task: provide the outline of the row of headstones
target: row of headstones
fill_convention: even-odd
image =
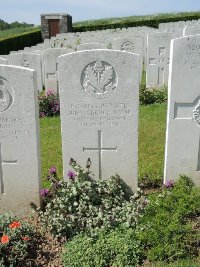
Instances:
[[[185,35],[200,33],[200,24],[196,22],[195,26],[183,29],[182,32],[177,33],[177,32],[172,33],[168,32],[162,33],[158,32],[150,33],[157,30],[146,27],[140,27],[117,30],[108,30],[95,32],[75,33],[64,34],[60,35],[56,38],[49,40],[45,40],[45,42],[34,47],[21,51],[17,53],[13,51],[7,58],[0,58],[0,63],[4,64],[15,65],[33,68],[37,71],[38,90],[42,91],[44,85],[47,92],[50,88],[51,90],[58,91],[56,70],[57,72],[57,65],[56,61],[58,56],[77,50],[100,49],[111,48],[115,50],[119,50],[131,52],[139,54],[141,58],[140,65],[141,76],[142,76],[143,62],[147,73],[146,80],[147,87],[159,87],[165,85],[167,86],[169,69],[169,61],[170,57],[169,53],[170,49],[170,41],[175,38],[181,37]],[[59,41],[61,42],[67,35],[68,44],[72,44],[72,39],[79,36],[79,41],[89,42],[78,45],[66,45],[74,49],[61,48],[55,49],[49,49],[52,42]],[[103,39],[98,39],[99,43],[92,43],[93,39],[91,38],[97,38],[97,33],[99,33]]]
[[[72,50],[61,48],[54,48],[40,51],[29,52],[19,53],[10,54],[6,59],[0,59],[1,63],[7,63],[10,65],[15,65],[27,67],[37,70],[38,89],[41,91],[44,85],[47,91],[50,89],[56,91],[58,90],[57,83],[57,78],[56,74],[57,68],[56,60],[59,55],[69,53],[74,51]],[[149,47],[155,49],[148,49],[149,64],[147,64],[147,86],[160,86],[164,84],[167,80],[168,71],[168,63],[166,61],[169,56],[169,48],[170,40],[175,37],[175,34],[165,33],[166,34],[156,34],[150,34],[148,39]],[[110,43],[110,48],[115,50],[119,50],[136,53],[140,55],[140,65],[141,77],[142,75],[143,65],[146,61],[146,55],[144,47],[144,39],[140,38],[127,38],[119,38],[113,39]],[[104,49],[108,48],[106,44],[100,43],[86,43],[77,46],[76,50],[81,51],[81,50],[98,49]],[[162,70],[162,78],[158,78],[157,76],[161,76],[157,69],[162,65],[161,72]],[[163,48],[159,50],[156,44],[160,44]]]
[[[17,52],[13,50],[7,58],[9,64],[33,68],[37,70],[38,76],[38,83],[39,91],[41,91],[44,85],[47,90],[52,89],[57,92],[56,69],[56,59],[59,55],[67,53],[78,50],[90,49],[95,48],[108,48],[118,49],[127,50],[141,54],[141,71],[142,73],[143,61],[142,57],[146,48],[144,48],[144,41],[145,33],[148,27],[140,27],[136,28],[130,28],[129,30],[132,34],[135,33],[139,33],[133,35],[130,41],[125,39],[121,41],[124,43],[119,46],[118,42],[114,38],[121,34],[129,29],[122,29],[99,31],[99,35],[102,39],[98,39],[99,43],[92,44],[93,40],[97,42],[97,36],[98,32],[92,33],[94,32],[80,33],[70,33],[64,36],[68,38],[63,37],[68,41],[64,44],[63,38],[58,39],[54,38],[50,40],[44,40],[44,43],[30,48],[26,48]],[[63,49],[52,50],[48,50],[50,47],[61,48],[61,45],[58,45],[59,40],[62,44]],[[110,36],[110,42],[108,42],[107,37],[112,32],[117,33],[119,35],[115,35],[113,33],[112,38]],[[81,42],[88,42],[91,44],[87,45],[76,45]],[[151,29],[149,31],[155,31],[157,30]],[[55,41],[56,39],[57,45],[55,45]],[[5,58],[1,63],[5,62]],[[83,38],[84,35],[87,38]],[[132,39],[133,43],[130,42]]]
[[[166,32],[170,32],[179,31],[179,29],[188,28],[195,26],[199,26],[198,25],[200,22],[200,20],[190,20],[188,21],[182,21],[174,22],[164,23],[160,23],[158,29],[161,31]]]
[[[107,179],[115,173],[119,174],[132,189],[136,190],[138,183],[137,177],[138,159],[138,120],[140,61],[139,56],[128,52],[105,50],[91,50],[67,54],[58,58],[59,90],[61,106],[61,124],[64,179],[67,180],[68,163],[72,157],[84,167],[89,160],[91,166],[90,170],[100,179]],[[10,211],[23,212],[29,210],[29,202],[40,204],[39,194],[41,182],[38,115],[36,75],[35,71],[26,68],[1,65],[0,70],[0,155],[0,212]],[[172,40],[169,82],[169,94],[166,138],[165,161],[164,180],[172,179],[177,180],[180,174],[187,175],[200,185],[200,136],[199,132],[200,122],[200,35],[196,35]]]

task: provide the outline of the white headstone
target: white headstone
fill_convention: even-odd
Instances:
[[[40,93],[43,89],[42,74],[42,66],[41,55],[35,53],[23,52],[25,53],[21,53],[13,54],[9,55],[8,59],[8,63],[9,65],[13,65],[20,66],[33,69],[36,71],[37,75],[37,88]]]
[[[40,199],[39,195],[40,187],[40,161],[39,138],[39,121],[37,97],[36,78],[36,73],[32,70],[24,68],[5,65],[0,65],[0,138],[0,213],[12,211],[18,213],[30,211],[30,201],[38,205],[40,204]]]
[[[139,77],[139,56],[131,53],[111,50],[91,50],[72,53],[58,58],[59,90],[61,105],[62,141],[64,169],[64,178],[67,179],[68,162],[73,158],[81,165],[85,167],[88,159],[91,159],[91,172],[94,173],[96,178],[103,179],[107,179],[111,176],[117,173],[125,180],[125,182],[135,190],[137,186],[138,119]]]
[[[200,26],[198,23],[197,25],[189,27],[185,27],[184,32],[184,34],[182,35],[186,36],[200,34]]]
[[[166,85],[167,87],[168,81],[169,68],[170,52],[170,42],[171,40],[179,37],[178,34],[165,32],[166,33],[157,33],[149,34],[147,38],[147,70],[146,81],[147,87],[158,87]]]
[[[169,81],[169,90],[168,109],[166,143],[164,177],[165,181],[171,179],[177,180],[180,175],[186,175],[193,179],[196,184],[200,185],[200,107],[200,35],[195,35],[173,40],[171,48],[171,57]]]
[[[0,58],[7,59],[8,57],[8,55],[0,55]]]
[[[68,52],[72,52],[68,49],[56,48],[52,48],[45,50],[43,56],[44,69],[45,83],[45,88],[46,92],[49,90],[54,90],[52,91],[57,92],[58,90],[58,84],[56,72],[57,70],[57,59],[60,55],[70,53]]]
[[[112,49],[117,50],[125,51],[128,52],[135,53],[140,55],[140,73],[141,73],[140,77],[142,77],[143,65],[143,51],[144,53],[143,42],[144,42],[143,39],[135,38],[117,38],[112,40]]]
[[[84,43],[77,46],[77,51],[87,50],[96,49],[105,49],[107,48],[105,44],[97,43]]]
[[[3,65],[7,64],[7,62],[8,60],[4,58],[1,58],[0,56],[0,64],[4,64]]]

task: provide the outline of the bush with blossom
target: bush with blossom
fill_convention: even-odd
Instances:
[[[48,90],[46,94],[44,92],[40,93],[38,97],[39,107],[39,113],[40,117],[51,116],[58,116],[60,113],[60,104],[58,94],[56,93],[52,90]]]
[[[28,252],[31,246],[33,245],[34,241],[35,230],[34,230],[32,225],[29,223],[10,214],[0,214],[0,266],[18,266],[18,264],[24,261],[28,255]]]
[[[61,187],[62,183],[62,182],[58,180],[57,174],[57,170],[55,166],[52,166],[49,170],[49,175],[47,177],[48,182],[50,182],[50,188],[42,188],[40,192],[41,197],[43,201],[43,207],[47,206],[46,205],[54,195],[57,190]]]
[[[135,227],[138,217],[140,216],[145,205],[145,200],[139,188],[134,195],[118,175],[111,177],[110,180],[95,180],[91,177],[91,173],[82,169],[72,158],[70,163],[74,171],[70,170],[68,173],[69,182],[58,182],[55,172],[54,174],[47,178],[52,180],[52,185],[49,192],[42,192],[45,203],[45,209],[39,212],[41,222],[44,228],[49,230],[54,236],[66,237],[70,237],[83,231],[84,232],[92,233],[101,228],[110,229],[122,224],[128,227]]]

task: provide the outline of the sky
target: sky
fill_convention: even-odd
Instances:
[[[31,23],[36,25],[40,25],[40,14],[53,13],[66,13],[71,15],[73,19],[73,22],[96,19],[112,17],[121,17],[139,15],[147,15],[159,13],[184,12],[185,11],[200,11],[200,0],[0,0],[1,5],[0,8],[0,18],[9,23],[15,21]]]

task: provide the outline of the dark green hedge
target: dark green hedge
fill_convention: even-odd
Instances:
[[[42,30],[35,30],[35,31],[18,34],[11,37],[10,37],[0,40],[0,55],[4,55],[9,54],[10,51],[17,51],[24,48],[24,47],[28,47],[33,46],[41,42],[42,42],[41,31]]]
[[[196,20],[200,19],[200,15],[196,14],[194,15],[189,15],[181,16],[167,17],[161,18],[159,17],[151,19],[132,21],[124,21],[120,23],[102,24],[92,25],[78,26],[74,26],[73,28],[74,32],[79,32],[92,31],[109,29],[122,28],[134,27],[145,26],[156,28],[158,28],[159,24],[162,23],[176,22],[179,21]]]

